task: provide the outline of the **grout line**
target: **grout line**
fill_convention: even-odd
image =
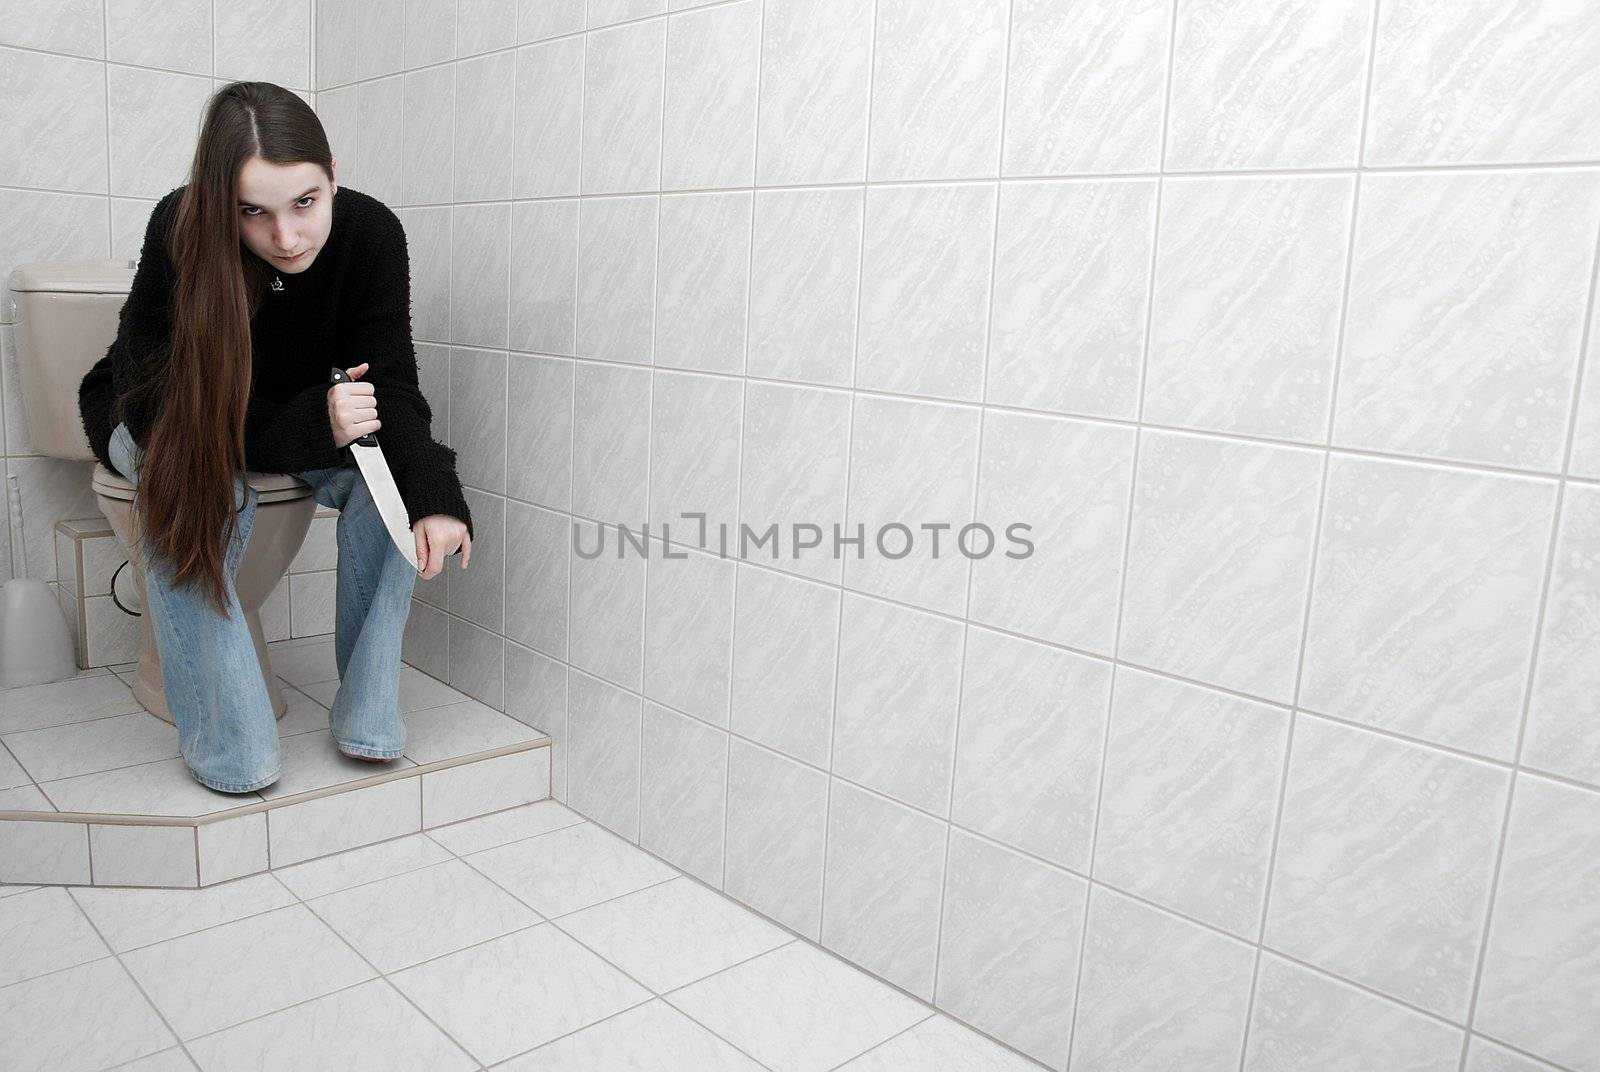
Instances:
[[[1161,423],[1087,413],[1052,410],[942,396],[912,394],[864,387],[860,388],[767,376],[754,375],[743,378],[759,383],[793,387],[825,393],[842,393],[848,389],[863,397],[896,400],[957,409],[986,409],[994,412],[1084,423],[1107,427],[1139,428],[1219,442],[1272,446],[1447,471],[1516,478],[1553,483],[1559,481],[1580,486],[1600,487],[1600,475],[1589,476],[1452,457],[1416,455],[1381,449],[1301,441],[1256,434]],[[595,366],[640,369],[641,363],[590,357],[519,350],[502,351],[493,347],[470,347],[478,350],[548,358],[578,367]],[[572,511],[465,483],[472,490],[560,513]],[[736,379],[737,374],[708,369],[673,369],[676,374]],[[457,344],[419,338],[419,344],[449,348]],[[12,457],[35,457],[13,453]]]
[[[577,538],[573,521],[576,498],[576,462],[579,415],[577,382],[582,367],[573,362],[570,367],[568,414],[568,474],[565,512],[568,516],[569,550],[563,556],[566,578],[561,661],[563,668],[563,738],[561,742],[561,771],[560,788],[563,799],[571,799],[571,746],[574,732],[571,662],[573,654],[573,561],[569,543]],[[579,93],[578,139],[576,149],[576,186],[571,196],[574,200],[574,247],[572,325],[572,347],[575,355],[579,349],[580,315],[583,292],[583,154],[589,104],[587,90],[589,62],[588,36],[585,32],[580,38],[578,89]],[[585,0],[585,27],[587,23],[587,4]],[[553,779],[551,789],[555,795],[556,786]],[[552,768],[555,761],[552,747]]]
[[[112,947],[109,941],[105,939],[103,934],[99,935],[109,951],[108,957],[95,958],[96,960],[118,958],[123,954],[135,952],[150,948],[207,931],[217,930],[232,924],[270,914],[288,908],[299,906],[307,908],[313,917],[331,930],[365,962],[378,974],[373,978],[369,978],[324,994],[315,995],[279,1009],[275,1009],[257,1016],[252,1017],[246,1020],[231,1024],[195,1038],[200,1038],[219,1033],[249,1022],[262,1019],[280,1012],[316,1001],[331,994],[336,993],[369,983],[380,977],[386,980],[389,974],[379,969],[374,965],[335,928],[324,919],[311,906],[310,901],[333,896],[352,890],[364,887],[377,885],[383,882],[413,874],[452,863],[466,863],[465,858],[457,854],[452,850],[429,837],[427,830],[411,831],[393,838],[387,839],[383,842],[377,842],[372,845],[357,846],[342,850],[306,861],[302,861],[286,866],[286,870],[302,866],[305,864],[354,853],[376,845],[387,844],[403,840],[408,838],[420,836],[425,838],[446,854],[446,858],[414,867],[408,867],[403,870],[346,886],[320,894],[315,895],[309,899],[303,898],[293,889],[284,883],[279,873],[270,871],[257,873],[220,883],[206,889],[213,889],[245,882],[252,879],[267,875],[271,876],[277,887],[285,891],[291,899],[290,903],[272,905],[257,911],[248,912],[220,922],[204,927],[198,928],[162,938],[136,946],[131,946],[122,950],[117,950]],[[463,949],[482,944],[521,930],[531,929],[527,927],[523,927],[497,935],[479,942],[426,959],[415,964],[408,964],[404,968],[394,969],[395,972],[403,971],[450,955]],[[593,822],[578,814],[576,821],[525,838],[521,838],[505,844],[512,844],[568,829],[575,826]],[[46,972],[6,985],[11,986],[16,985],[81,966],[81,964],[67,966],[50,972]],[[529,806],[525,805],[514,805],[510,808],[502,809],[498,812],[485,813],[480,816],[473,816],[445,826],[461,824],[519,808]],[[550,919],[531,905],[527,906],[536,913],[540,918],[539,922],[546,922]],[[87,917],[89,913],[73,898],[74,906]],[[492,846],[476,852],[487,852],[505,846]],[[421,1008],[418,1009],[429,1022],[433,1022]],[[615,900],[628,894],[621,894],[607,900]],[[576,909],[574,912],[587,910],[591,905],[581,909]],[[90,888],[88,887],[64,887],[70,890],[76,888]],[[89,916],[89,923],[93,926],[93,919]],[[199,892],[197,891],[187,891],[179,890],[179,892]],[[95,927],[97,934],[99,933],[99,928]],[[5,987],[0,987],[0,991],[4,991]],[[569,915],[573,913],[565,913],[562,915]],[[538,926],[537,922],[531,926]],[[597,905],[605,902],[596,902]],[[435,829],[443,829],[443,826]],[[173,1035],[177,1037],[175,1030]],[[445,1034],[450,1037],[446,1030]],[[639,892],[636,890],[628,892]],[[405,997],[403,991],[401,996]],[[411,1000],[406,997],[407,1002]],[[474,867],[474,871],[478,870]]]
[[[1182,183],[1236,179],[1242,182],[1267,179],[1330,178],[1382,174],[1416,178],[1429,177],[1448,179],[1464,174],[1568,173],[1585,174],[1600,170],[1600,161],[1562,162],[1511,161],[1478,165],[1410,165],[1387,167],[1280,169],[1243,169],[1209,172],[1179,173],[1120,172],[1025,175],[986,175],[923,179],[906,178],[808,183],[767,183],[733,186],[687,187],[670,191],[675,194],[788,191],[792,192],[933,186],[1032,185],[1140,184],[1160,179]],[[595,200],[637,198],[653,192],[642,188],[599,192],[558,193],[506,198],[477,198],[458,201],[422,201],[407,203],[404,207],[431,208],[511,202],[551,202],[581,197]],[[101,192],[33,186],[19,183],[0,183],[0,190],[66,196],[104,196]],[[369,81],[384,81],[420,73],[430,68],[416,68]],[[112,196],[155,203],[159,196],[128,194]],[[319,92],[342,93],[365,83],[353,83]],[[182,73],[159,70],[155,73],[178,75]],[[107,67],[128,67],[133,65],[116,63]],[[190,79],[206,76],[189,74]]]
[[[75,898],[71,898],[74,908],[101,941],[109,954],[109,959],[113,959],[144,1000],[149,1009],[154,1013],[171,1035],[177,1048],[181,1050],[194,1068],[200,1068],[199,1064],[188,1050],[186,1042],[135,975],[114,949],[92,917],[85,911]],[[173,1046],[164,1044],[159,1052],[169,1050]],[[108,958],[97,958],[93,963]]]
[[[1327,501],[1333,451],[1324,450],[1302,604],[1302,617],[1297,646],[1296,670],[1278,783],[1278,791],[1259,907],[1250,984],[1247,997],[1238,1072],[1244,1072],[1249,1052],[1250,1030],[1255,1017],[1272,890],[1292,768],[1294,738],[1302,709],[1300,705],[1319,557],[1327,514]],[[1374,0],[1370,12],[1371,23],[1366,54],[1361,118],[1357,134],[1357,170],[1352,185],[1341,297],[1328,404],[1324,421],[1323,444],[1331,446],[1338,408],[1337,399],[1345,349],[1361,193],[1361,165],[1364,160],[1379,21],[1379,0]]]
[[[891,1044],[924,1026],[929,1021],[943,1017],[953,1020],[957,1019],[935,1008],[932,1013],[906,1026],[860,1052],[842,1061],[827,1067],[827,1072],[848,1072],[850,1065],[876,1052],[880,1055],[886,1054]],[[1017,1051],[994,1039],[989,1039],[994,1045],[1006,1048],[1027,1062],[1029,1067],[1044,1069],[1048,1066]],[[874,1060],[861,1062],[879,1067],[894,1067],[886,1062]]]
[[[99,72],[102,90],[105,119],[104,131],[106,162],[106,191],[107,251],[108,257],[114,255],[116,238],[113,199],[111,136],[112,110],[109,87],[110,75],[109,46],[109,0],[101,0],[101,55],[99,61]],[[25,546],[22,551],[25,559],[26,550]],[[2,450],[5,444],[0,444]]]
[[[219,929],[230,924],[268,914],[289,906],[285,904],[276,904],[251,911],[212,924],[187,930],[117,950],[106,941],[112,955],[121,955],[143,951],[177,939]],[[70,892],[78,890],[127,890],[131,891],[188,894],[200,894],[271,875],[273,872],[263,871],[197,890],[181,887],[93,887],[85,885],[62,887]],[[74,896],[73,901],[80,911],[92,919],[91,913]],[[70,966],[57,971],[69,970]]]
[[[507,200],[506,285],[505,336],[508,348],[502,363],[502,399],[504,403],[504,416],[500,425],[499,492],[504,498],[501,507],[499,603],[500,607],[499,704],[502,709],[510,708],[508,688],[509,662],[511,654],[510,619],[506,596],[509,574],[509,556],[505,553],[511,529],[510,488],[511,367],[514,359],[511,352],[514,293],[513,238],[519,218],[515,204]],[[517,133],[519,73],[523,56],[516,48],[521,36],[521,3],[512,11],[513,49],[509,54],[511,110],[509,143],[508,196],[513,198],[517,189],[517,167],[518,145]]]
[[[0,44],[0,55],[10,52],[29,54],[55,60],[77,61],[87,63],[95,63],[107,68],[113,67],[210,82],[214,79],[213,75],[186,69],[161,67],[138,62],[108,59],[102,46],[102,56],[87,56],[77,53],[57,51],[49,49],[6,42]],[[309,87],[285,85],[285,89],[302,89],[310,93]],[[44,192],[63,192],[48,189]],[[103,25],[102,42],[105,37]]]
[[[655,228],[652,276],[649,290],[651,298],[651,325],[647,373],[649,382],[646,412],[644,481],[646,526],[651,515],[654,447],[654,418],[656,386],[660,374],[659,353],[661,269],[661,230],[663,206],[664,135],[668,80],[669,43],[673,19],[663,19],[661,49],[662,93],[658,111],[657,150],[655,164],[654,220]],[[649,636],[649,594],[652,571],[650,560],[646,558],[640,583],[639,701],[637,705],[638,717],[638,773],[634,788],[636,809],[632,842],[641,845],[643,838],[645,759],[644,739],[645,705],[643,698],[648,676],[650,651]]]
[[[297,861],[280,869],[257,872],[197,890],[180,887],[96,887],[85,885],[46,885],[36,887],[28,893],[46,889],[64,889],[70,894],[78,890],[127,890],[131,891],[188,894],[200,894],[271,877],[297,901],[304,904],[357,889],[374,886],[387,881],[408,876],[455,862],[467,862],[466,857],[491,852],[567,830],[586,823],[597,826],[601,825],[580,815],[579,821],[477,850],[465,855],[459,854],[429,837],[429,841],[446,854],[446,858],[385,874],[313,895],[309,898],[302,897],[282,880],[282,874],[311,864],[323,862],[412,838],[428,836],[428,831],[411,831],[383,841],[344,849],[305,861]],[[246,920],[252,919],[291,907],[293,903],[279,903],[242,913],[223,920],[117,950],[106,940],[108,956],[116,956],[143,951],[175,940],[216,930]],[[78,964],[67,965],[11,982],[0,986],[0,992],[37,979],[67,971],[93,961],[85,961]],[[92,920],[92,915],[74,896],[72,900],[75,906]],[[468,822],[500,813],[486,813],[461,821]],[[518,805],[501,811],[508,811],[529,805]],[[605,900],[616,900],[623,894]],[[540,913],[541,920],[549,918]]]
[[[747,905],[723,891],[713,887],[695,874],[684,871],[672,862],[647,849],[635,846],[629,846],[638,848],[642,852],[658,860],[664,865],[677,872],[672,878],[649,884],[644,887],[618,894],[592,905],[562,913],[555,917],[547,917],[552,923],[586,911],[600,904],[610,903],[639,892],[640,890],[663,885],[680,878],[693,882],[717,897],[727,900],[739,909],[749,912],[774,928],[790,934],[793,938],[807,945],[816,952],[825,956],[856,974],[869,978],[899,993],[927,1009],[929,1014],[917,1022],[920,1023],[934,1016],[940,1016],[964,1024],[985,1037],[991,1043],[1024,1057],[1032,1063],[1042,1065],[1034,1059],[1016,1050],[1008,1044],[989,1035],[981,1029],[935,1007],[927,1000],[853,962],[836,952],[807,937],[786,924],[782,923]],[[676,987],[657,996],[665,999],[667,995],[686,989],[709,977],[765,955],[793,943],[787,940],[762,952],[729,964],[708,975]],[[621,836],[599,822],[581,816],[581,813],[574,813],[580,815],[582,820],[614,836]],[[468,855],[478,855],[504,846],[494,846],[489,849],[480,850]],[[541,833],[520,840],[530,840],[534,837],[545,836]],[[559,929],[571,936],[569,932],[558,926]],[[861,1054],[856,1054],[849,1059],[852,1060]],[[710,1025],[701,1025],[710,1030]],[[912,1023],[908,1028],[918,1026]],[[604,956],[596,951],[596,955]],[[544,833],[552,833],[555,831],[548,831]],[[530,905],[535,910],[539,910]]]
[[[667,991],[659,992],[649,985],[584,941],[567,928],[560,925],[561,920],[648,890],[663,886],[682,878],[694,878],[666,861],[660,861],[674,873],[669,877],[634,888],[593,903],[552,916],[544,912],[482,870],[465,857],[457,857],[458,861],[464,864],[490,884],[529,909],[540,917],[541,921],[548,924],[565,937],[598,958],[610,968],[619,973],[645,991],[649,997],[611,1015],[614,1016],[657,1000],[667,1000],[665,995],[694,985],[701,980],[751,961],[792,943],[792,939],[725,965],[713,972]],[[745,1056],[751,1056],[731,1041],[721,1035],[710,1025],[696,1019],[675,1005],[671,1005],[675,1010],[688,1017],[715,1037]],[[607,831],[609,835],[618,837],[632,849],[646,854],[650,851],[633,844],[602,825],[591,820],[585,819],[588,824]],[[719,891],[711,891],[718,896],[726,899],[745,911],[751,911]],[[593,1024],[585,1024],[557,1038],[563,1038],[583,1030]],[[558,1039],[549,1039],[532,1049],[538,1049]],[[532,1051],[520,1051],[519,1055]],[[608,1015],[601,1020],[612,1018]],[[475,945],[487,944],[485,941]],[[486,941],[497,940],[492,938]]]
[[[1419,455],[1380,449],[1282,438],[1269,435],[1131,419],[1093,413],[1043,409],[1006,403],[982,402],[951,396],[906,393],[885,389],[791,379],[777,376],[751,375],[744,378],[757,383],[808,390],[824,394],[841,394],[852,390],[861,397],[923,404],[932,407],[966,410],[986,409],[996,413],[1068,421],[1109,428],[1137,428],[1226,443],[1269,446],[1411,465],[1416,467],[1512,477],[1552,483],[1559,480],[1582,485],[1600,486],[1600,476],[1565,474],[1555,469],[1537,469],[1457,457]],[[580,366],[639,369],[641,362],[513,349],[510,353],[545,358]],[[684,376],[730,379],[739,379],[741,374],[709,369],[670,369]],[[424,339],[418,341],[428,345],[450,345]],[[529,505],[544,505],[535,500],[517,500]]]
[[[732,752],[735,724],[735,693],[738,677],[737,673],[739,614],[739,591],[748,575],[736,559],[733,565],[733,587],[728,649],[728,696],[724,711],[726,730],[724,736],[722,786],[722,820],[718,890],[726,896],[732,776]],[[734,492],[734,519],[743,518],[743,498],[745,431],[748,424],[748,400],[753,304],[757,209],[758,198],[752,189],[749,201],[750,223],[748,235],[745,298],[743,364],[739,381],[740,399],[736,437]],[[759,172],[761,75],[765,52],[765,0],[760,0],[756,10],[756,79],[753,97],[751,183]]]
[[[838,953],[823,946],[790,927],[765,915],[758,910],[754,909],[721,890],[711,886],[702,879],[692,873],[684,871],[669,860],[641,846],[634,846],[630,844],[630,848],[636,848],[640,851],[658,860],[676,873],[670,877],[657,882],[650,883],[645,886],[624,892],[586,906],[568,911],[552,917],[546,916],[546,920],[557,925],[558,930],[577,941],[586,948],[590,948],[564,928],[559,926],[559,921],[584,912],[600,905],[617,901],[647,889],[668,884],[681,878],[699,885],[712,894],[727,901],[734,906],[755,916],[775,929],[789,933],[793,937],[788,941],[782,942],[761,952],[752,955],[726,965],[707,975],[655,995],[659,998],[665,999],[668,995],[687,988],[715,975],[753,960],[791,944],[796,940],[803,942],[817,952],[826,956],[855,973],[864,976],[880,983],[900,993],[928,1009],[929,1015],[922,1018],[919,1024],[933,1016],[941,1016],[964,1023],[957,1018],[934,1007],[931,1003],[900,986],[871,972],[860,965],[848,960]],[[587,823],[607,832],[613,836],[621,837],[616,832],[596,821],[584,816],[580,813],[574,812],[580,816],[580,824],[571,824],[561,829],[569,829],[573,826]],[[981,1034],[985,1034],[985,1038],[996,1045],[1020,1054],[1007,1044],[999,1040],[987,1035],[975,1026],[973,1030]],[[521,841],[531,840],[557,831],[546,831],[506,844],[514,844]],[[475,851],[469,855],[480,855],[506,846],[501,845]],[[484,874],[485,878],[499,887],[501,885],[490,876]],[[515,893],[501,886],[510,896],[517,897]],[[603,954],[591,949],[598,956],[602,959],[606,959]],[[529,903],[530,908],[536,912],[540,910]],[[701,1024],[709,1030],[716,1033],[709,1025]],[[626,974],[625,970],[619,965],[613,965]],[[457,857],[464,862],[468,862],[465,857]],[[640,985],[650,990],[641,980]],[[1031,1057],[1027,1059],[1036,1064]],[[913,1024],[907,1028],[917,1026]],[[479,869],[473,866],[474,871]],[[856,1054],[851,1059],[860,1055]]]
[[[848,557],[840,561],[838,591],[838,612],[834,650],[831,661],[833,682],[829,719],[828,763],[823,773],[826,783],[818,914],[817,945],[824,945],[827,898],[828,847],[836,773],[834,761],[842,661],[844,657],[843,628],[847,603],[851,593],[846,587]],[[854,435],[854,420],[859,396],[856,388],[861,357],[861,320],[865,286],[866,222],[868,211],[868,191],[863,183],[860,196],[861,214],[853,340],[844,472],[844,493],[840,521],[841,526],[848,526]],[[864,126],[863,180],[870,175],[871,124],[873,89],[876,81],[878,2],[873,0],[868,46],[867,114]],[[830,582],[826,587],[837,587]]]
[[[280,886],[286,890],[293,899],[293,905],[284,907],[298,907],[341,942],[373,972],[374,976],[342,989],[343,990],[380,980],[387,984],[426,1021],[431,1024],[447,1039],[454,1044],[471,1060],[481,1068],[483,1064],[477,1060],[460,1040],[442,1025],[436,1021],[401,988],[397,986],[389,979],[389,975],[374,964],[342,933],[319,915],[313,908],[279,880],[277,880]],[[304,1000],[285,1008],[293,1008],[326,998],[328,994],[322,994]],[[254,1019],[263,1019],[268,1016],[285,1011],[283,1008]]]
[[[1304,666],[1315,588],[1318,558],[1326,515],[1325,511],[1331,458],[1325,454],[1322,460],[1315,517],[1313,521],[1310,556],[1306,570],[1293,699],[1287,715],[1268,854],[1263,875],[1263,887],[1257,910],[1257,930],[1254,945],[1251,981],[1247,997],[1245,1021],[1239,1068],[1242,1072],[1248,1051],[1249,1035],[1257,994],[1273,876],[1276,870],[1278,849],[1293,753],[1293,738],[1302,712],[1297,703],[1304,677]],[[1341,307],[1340,339],[1342,340],[1344,315],[1348,300],[1351,256],[1347,248],[1344,297]],[[1336,344],[1335,370],[1332,374],[1336,388],[1338,365],[1343,349],[1342,341]],[[1356,189],[1352,202],[1352,221],[1359,193]],[[1326,425],[1331,428],[1333,411],[1330,407]]]
[[[141,1057],[107,1067],[103,1072],[117,1072],[121,1070],[136,1069],[141,1070],[145,1067],[144,1063],[156,1057],[169,1052],[178,1047],[170,1046]],[[182,1067],[187,1070],[193,1070],[198,1068],[188,1056],[186,1051],[182,1051],[187,1063]]]
[[[950,848],[956,826],[954,803],[960,768],[959,763],[962,701],[965,695],[965,673],[971,629],[972,591],[977,570],[970,558],[966,564],[967,574],[963,607],[961,648],[957,670],[954,719],[949,766],[949,784],[944,820],[946,834],[941,867],[941,884],[935,933],[934,964],[931,994],[936,1003],[944,940],[944,913],[949,892]],[[993,191],[993,221],[984,328],[977,441],[970,517],[976,521],[981,500],[989,370],[993,348],[995,284],[1000,236],[1001,188],[997,183]],[[1014,27],[1014,0],[1008,0],[1004,31],[1006,45],[1001,74],[1000,128],[998,133],[997,158],[1003,168],[1005,136],[1004,120],[1009,83],[1011,44]]]
[[[337,995],[375,984],[386,984],[399,995],[401,999],[416,1009],[430,1025],[438,1029],[446,1040],[454,1044],[471,1060],[474,1068],[480,1069],[484,1067],[447,1031],[435,1022],[390,981],[388,977],[355,951],[377,974],[323,993],[308,997],[277,1009],[271,1010],[194,1037],[191,1041],[198,1041],[216,1036],[246,1025],[267,1020],[275,1016],[304,1007]],[[316,916],[313,910],[312,918],[333,930],[325,921]],[[348,946],[349,942],[335,930],[335,934]],[[291,904],[280,907],[287,908],[297,907]]]
[[[450,80],[450,135],[449,142],[451,179],[445,210],[448,229],[449,255],[446,290],[447,300],[446,332],[449,339],[445,352],[446,412],[446,436],[452,410],[449,386],[454,377],[458,330],[456,326],[456,267],[457,245],[455,223],[460,207],[454,200],[456,195],[457,131],[456,115],[459,107],[458,76],[457,62],[460,50],[460,4],[452,3],[454,45],[448,60]],[[446,575],[445,591],[440,594],[443,602],[445,633],[445,683],[453,685],[455,676],[453,643],[458,626],[451,608],[454,589],[453,576]]]
[[[1090,911],[1094,900],[1094,865],[1104,804],[1105,779],[1116,704],[1116,690],[1120,675],[1116,672],[1122,629],[1132,537],[1136,515],[1139,462],[1144,431],[1143,416],[1156,294],[1156,280],[1159,263],[1161,210],[1167,144],[1169,137],[1177,27],[1177,0],[1170,0],[1161,129],[1158,146],[1158,171],[1155,184],[1145,319],[1141,349],[1138,400],[1134,424],[1134,450],[1130,464],[1126,517],[1111,655],[1113,665],[1106,700],[1106,713],[1098,765],[1095,802],[1086,866],[1088,881],[1083,890],[1084,904],[1076,940],[1076,955],[1064,1070],[1070,1070],[1077,1039],[1076,1033],[1082,994],[1084,965],[1088,955]]]

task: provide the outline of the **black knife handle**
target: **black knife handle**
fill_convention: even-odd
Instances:
[[[330,385],[349,382],[355,382],[342,368],[332,367],[330,375]],[[350,444],[346,444],[346,448],[353,445],[361,445],[365,447],[377,446],[376,433],[366,433],[353,440]]]

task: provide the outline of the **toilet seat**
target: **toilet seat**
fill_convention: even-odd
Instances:
[[[246,549],[240,560],[233,586],[260,663],[263,683],[276,718],[283,718],[289,707],[283,684],[273,668],[259,611],[286,576],[289,566],[303,545],[319,503],[312,485],[292,474],[244,472],[246,483],[257,491],[260,505]],[[123,610],[140,616],[138,666],[131,682],[134,696],[147,712],[170,724],[176,722],[165,698],[165,679],[153,621],[148,612]],[[121,549],[127,549],[136,533],[136,486],[118,472],[97,460],[92,467],[92,489]],[[141,555],[129,558],[140,607],[146,606],[146,583]]]
[[[272,474],[247,471],[244,479],[258,492],[258,504],[291,501],[307,498],[314,494],[310,485],[291,474]],[[136,486],[119,473],[97,462],[92,477],[92,486],[95,493],[115,499],[133,501]]]

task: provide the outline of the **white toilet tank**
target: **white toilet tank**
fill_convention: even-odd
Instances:
[[[127,298],[135,272],[134,261],[106,259],[40,262],[18,266],[8,278],[6,319],[13,322],[25,414],[34,450],[41,455],[70,460],[95,459],[83,429],[78,400],[78,388],[89,369],[103,357],[117,336],[120,310]]]

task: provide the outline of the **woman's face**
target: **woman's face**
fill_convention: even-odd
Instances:
[[[240,234],[247,247],[276,271],[299,274],[308,268],[323,247],[331,230],[333,195],[338,186],[312,161],[280,166],[252,156],[239,170],[237,189]],[[337,175],[336,160],[332,168]]]

